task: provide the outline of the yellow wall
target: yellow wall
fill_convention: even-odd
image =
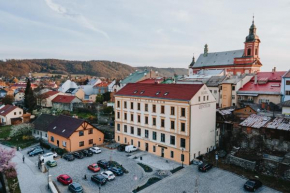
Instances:
[[[231,84],[223,83],[222,86],[222,96],[221,101],[222,99],[222,105],[221,107],[223,108],[232,106],[231,102],[232,100],[232,86]]]

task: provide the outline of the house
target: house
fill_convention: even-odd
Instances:
[[[10,105],[2,105],[0,108],[0,125],[8,125],[19,124],[17,123],[22,122],[23,110],[20,108],[16,106]]]
[[[73,111],[73,105],[76,103],[81,103],[82,101],[78,98],[74,96],[62,95],[57,95],[52,101],[52,108],[55,109],[65,110],[69,111]]]
[[[281,102],[287,101],[290,100],[290,70],[289,70],[282,76],[281,87],[282,100]]]
[[[0,89],[0,98],[4,98],[7,94],[7,91],[4,89]]]
[[[195,73],[194,73],[190,70],[192,70],[190,67],[189,74],[189,75],[181,78],[176,81],[177,84],[203,84],[207,82],[212,76],[225,76],[226,74],[225,70],[219,69],[220,70],[212,69],[200,70]]]
[[[40,97],[37,97],[37,105],[43,107],[50,107],[48,108],[52,107],[52,101],[56,96],[61,94],[60,92],[56,91],[48,91],[44,93],[38,96]]]
[[[249,82],[239,89],[237,93],[238,97],[239,103],[248,102],[258,103],[258,104],[271,102],[277,104],[281,102],[281,84],[282,76],[287,72],[283,71],[278,71],[277,72],[275,68],[270,72],[260,72],[255,75]]]
[[[285,116],[290,116],[290,100],[286,101],[285,101],[281,103],[282,109],[282,114],[287,115]]]
[[[32,135],[36,138],[40,138],[46,140],[48,140],[47,135],[48,130],[48,126],[58,117],[56,116],[55,116],[47,114],[41,114],[40,116],[36,118],[37,119],[33,121],[34,128],[32,132]]]
[[[205,84],[151,84],[129,83],[115,94],[115,142],[134,145],[143,151],[147,151],[152,154],[176,161],[181,163],[190,164],[193,159],[214,149],[216,145],[215,136],[216,101]],[[205,119],[206,116],[206,121],[200,121]]]
[[[59,88],[58,91],[64,93],[69,89],[72,88],[78,88],[77,84],[74,82],[70,80],[65,81]]]
[[[219,106],[220,100],[220,84],[228,77],[226,76],[212,76],[207,80],[206,84],[212,94],[215,98],[216,100],[217,106]]]
[[[18,91],[14,96],[15,102],[21,101],[25,101],[24,100],[25,93],[22,91]]]
[[[137,83],[148,84],[160,84],[164,79],[161,77],[157,77],[159,78],[148,78],[140,81]]]
[[[252,24],[249,30],[249,34],[246,38],[244,45],[244,49],[219,52],[213,52],[209,53],[207,43],[204,48],[204,53],[199,56],[196,62],[193,57],[193,60],[189,66],[191,73],[195,73],[200,70],[205,69],[226,69],[226,72],[233,75],[249,74],[252,73],[259,72],[262,65],[259,56],[259,48],[260,40],[256,33],[256,27],[253,20]]]
[[[252,114],[257,114],[257,111],[253,108],[251,106],[247,105],[247,106],[240,108],[235,109],[233,112],[234,116],[240,119],[241,120],[243,120],[250,116]]]
[[[94,92],[93,90],[93,94],[97,95],[98,94],[103,94],[109,91],[109,90],[108,86],[112,83],[104,81],[103,82],[96,84],[93,88]]]
[[[104,138],[104,134],[95,127],[89,123],[83,120],[71,117],[61,115],[53,121],[47,128],[48,132],[48,142],[53,145],[59,147],[65,149],[70,152],[77,151],[82,149],[86,149],[95,145],[99,145],[103,144]]]
[[[85,93],[82,89],[76,88],[69,88],[65,93],[65,94],[78,97],[79,99],[84,100],[85,98]]]

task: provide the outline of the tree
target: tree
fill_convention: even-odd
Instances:
[[[24,105],[28,110],[28,112],[32,112],[36,106],[36,97],[34,95],[33,91],[31,87],[31,84],[29,79],[27,79],[27,83],[25,91],[24,104]]]
[[[107,92],[103,94],[104,101],[110,101],[111,97],[110,96],[111,93],[109,92]]]
[[[11,105],[12,105],[12,104],[14,101],[14,97],[10,95],[6,95],[2,100],[2,103],[6,104],[4,105],[9,105],[7,104]]]
[[[15,163],[11,162],[11,160],[15,155],[16,150],[14,149],[5,149],[1,147],[0,148],[0,172],[1,172],[5,173],[6,177],[11,178],[13,178],[17,176],[15,169]]]
[[[102,104],[104,102],[104,98],[102,94],[98,94],[96,97],[96,103]]]
[[[14,125],[12,126],[11,129],[9,136],[12,137],[20,136],[22,135],[29,134],[32,130],[35,127],[31,124],[27,123],[22,123],[24,124]]]

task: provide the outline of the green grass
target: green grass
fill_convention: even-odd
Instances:
[[[23,141],[22,136],[18,136],[20,137],[16,137],[12,138],[9,140],[0,141],[3,145],[6,145],[12,147],[21,147],[22,149],[30,146],[38,142],[36,139],[24,140]]]
[[[6,139],[5,138],[9,137],[10,132],[11,130],[11,126],[10,125],[8,126],[0,126],[0,138]]]

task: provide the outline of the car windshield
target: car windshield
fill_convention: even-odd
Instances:
[[[251,181],[247,181],[246,184],[248,186],[254,187],[252,186],[254,186],[255,182]]]
[[[115,175],[111,174],[108,176],[112,176],[111,177]]]
[[[98,165],[92,165],[92,167],[97,168],[98,168]]]
[[[70,181],[71,179],[72,178],[67,178],[66,181]]]

